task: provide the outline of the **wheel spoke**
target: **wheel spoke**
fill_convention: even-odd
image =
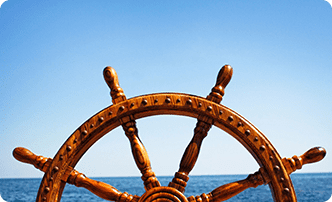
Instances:
[[[62,179],[62,181],[69,183],[78,187],[82,187],[87,189],[94,194],[106,200],[112,201],[125,202],[137,202],[140,197],[135,195],[130,195],[126,192],[122,193],[112,186],[106,183],[94,180],[87,177],[83,174],[77,171],[71,167],[68,167]],[[46,158],[42,156],[38,156],[33,153],[27,149],[21,147],[17,147],[13,152],[14,157],[18,160],[22,162],[31,164],[42,171],[45,172],[48,170],[53,160],[50,158]]]
[[[219,104],[223,98],[225,88],[232,76],[232,68],[226,64],[220,71],[217,77],[217,81],[211,92],[205,99],[197,96],[179,93],[159,93],[135,97],[128,100],[119,84],[115,70],[109,66],[104,69],[104,78],[111,90],[112,105],[97,113],[79,127],[63,144],[53,159],[35,155],[27,149],[19,147],[13,151],[13,156],[19,161],[31,164],[45,173],[39,188],[36,201],[60,201],[62,193],[66,183],[72,184],[78,187],[84,187],[103,199],[120,202],[168,201],[174,199],[183,201],[214,202],[226,200],[248,188],[269,183],[274,201],[296,201],[296,197],[292,182],[289,175],[297,169],[301,169],[304,164],[312,163],[322,160],[326,154],[325,148],[316,147],[309,150],[302,155],[282,159],[268,139],[253,125],[240,115],[224,106]],[[209,193],[186,198],[183,193],[189,179],[189,175],[197,160],[202,142],[213,124],[228,133],[241,143],[251,154],[261,167],[256,173],[249,175],[246,179],[220,186]],[[121,124],[130,142],[134,159],[142,175],[146,191],[141,197],[130,195],[126,192],[122,193],[115,188],[108,184],[90,179],[83,174],[73,169],[85,152],[99,139]],[[181,115],[198,118],[193,137],[182,156],[179,170],[168,187],[161,187],[152,170],[147,152],[139,138],[135,120],[159,114]]]
[[[194,131],[194,135],[192,139],[186,149],[180,163],[180,167],[178,171],[175,175],[173,179],[168,185],[177,189],[183,193],[185,189],[187,182],[190,178],[188,176],[197,161],[203,139],[206,137],[208,132],[212,126],[213,120],[206,117],[200,114],[197,119],[197,123]],[[232,76],[233,71],[231,66],[227,65],[224,65],[218,74],[216,83],[214,87],[212,88],[211,93],[206,98],[211,101],[219,104],[223,97],[225,88],[229,82]]]
[[[181,159],[179,171],[177,172],[176,173],[173,179],[169,184],[170,187],[173,187],[177,189],[181,192],[184,193],[185,188],[188,180],[189,180],[189,176],[188,176],[190,172],[193,168],[197,160],[200,150],[201,145],[203,140],[207,135],[208,130],[211,128],[211,124],[206,123],[202,121],[198,120],[198,121],[194,130],[194,135],[191,141],[187,147],[184,154]]]
[[[150,161],[146,150],[144,146],[140,140],[138,136],[138,131],[136,126],[136,122],[130,117],[126,117],[121,120],[123,129],[130,142],[132,151],[133,157],[137,166],[142,174],[142,179],[144,182],[144,186],[146,190],[156,187],[160,186],[160,184],[151,168]],[[126,97],[122,89],[119,84],[118,77],[115,70],[111,67],[106,67],[103,72],[105,80],[109,87],[111,91],[112,102],[115,104],[126,100]]]
[[[207,194],[203,194],[195,197],[193,196],[188,197],[188,201],[193,202],[207,201],[211,201],[215,202],[224,201],[236,195],[249,188],[255,188],[260,185],[267,184],[271,181],[263,168],[261,168],[253,174],[248,175],[246,179],[226,184],[219,187],[215,189],[211,192]],[[317,162],[321,160],[325,157],[326,153],[325,149],[321,147],[314,147],[309,150],[299,157],[295,155],[291,158],[283,158],[282,162],[286,170],[288,175],[289,175],[298,169],[301,169],[303,165]]]
[[[248,188],[256,188],[256,187],[265,183],[263,177],[263,176],[260,171],[257,171],[256,173],[248,175],[249,176],[245,179],[223,185],[215,189],[211,192],[207,194],[202,193],[204,194],[195,197],[193,196],[188,197],[188,201],[190,202],[211,201],[215,202],[224,201],[240,193]]]
[[[137,130],[135,121],[129,121],[129,122],[122,124],[123,129],[131,144],[132,153],[136,164],[142,174],[142,179],[144,182],[145,189],[148,190],[154,187],[158,187],[161,185],[160,184],[151,168],[150,161],[146,150],[144,146],[140,140],[138,136],[138,130]]]
[[[324,148],[320,147],[315,147],[310,149],[299,157],[295,155],[293,157],[289,158],[283,158],[282,161],[285,168],[288,174],[290,174],[295,171],[302,168],[303,165],[313,163],[320,161],[324,158],[326,154],[326,150]]]

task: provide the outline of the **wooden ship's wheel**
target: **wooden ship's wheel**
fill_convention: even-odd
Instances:
[[[324,148],[316,147],[311,149],[300,156],[294,156],[290,158],[282,158],[269,140],[250,122],[234,111],[220,104],[224,94],[224,89],[231,79],[233,71],[231,66],[224,65],[217,76],[217,81],[211,92],[206,98],[182,93],[156,93],[127,99],[119,85],[117,74],[113,68],[107,66],[104,70],[104,78],[111,90],[111,95],[113,104],[94,115],[74,131],[57,152],[53,159],[35,155],[27,149],[20,147],[14,149],[13,154],[18,161],[32,164],[45,173],[40,185],[36,200],[38,202],[46,201],[51,202],[60,201],[63,190],[67,183],[86,188],[96,195],[107,200],[121,202],[150,202],[154,201],[177,202],[215,202],[224,201],[251,187],[256,187],[263,184],[269,185],[274,201],[281,202],[297,202],[296,196],[291,179],[289,175],[297,169],[301,169],[302,165],[319,161],[324,158],[326,152]],[[190,173],[197,160],[202,142],[212,125],[217,127],[231,135],[249,151],[260,167],[258,171],[250,175],[245,179],[218,187],[209,193],[198,196],[185,197],[184,193]],[[175,174],[173,179],[168,186],[161,186],[152,169],[148,155],[142,143],[139,138],[135,120],[142,118],[160,114],[180,115],[197,118],[197,122],[192,139],[186,149],[180,163],[179,169]],[[74,169],[79,160],[92,145],[102,137],[120,125],[129,139],[134,160],[142,175],[145,191],[142,196],[132,195],[120,191],[108,184],[90,179]]]

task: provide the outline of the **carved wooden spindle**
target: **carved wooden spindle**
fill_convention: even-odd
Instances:
[[[78,187],[83,187],[87,189],[93,193],[101,198],[112,201],[123,202],[137,202],[140,197],[135,195],[135,196],[127,194],[126,192],[122,193],[112,186],[103,182],[93,180],[87,177],[83,174],[71,168],[70,169],[68,178],[65,181],[70,184],[74,185]],[[38,156],[33,153],[27,149],[20,147],[16,147],[13,152],[13,156],[19,161],[30,164],[34,165],[38,169],[44,172],[48,170],[53,160],[50,158],[46,158],[42,156]]]
[[[214,102],[219,104],[221,102],[224,95],[224,91],[226,87],[230,81],[232,77],[233,73],[233,68],[229,65],[224,65],[219,72],[217,78],[216,85],[212,88],[211,92],[207,97],[207,99]]]
[[[129,194],[125,192],[123,193],[117,190],[117,189],[110,185],[103,182],[93,180],[88,178],[83,174],[75,170],[73,170],[69,176],[67,182],[67,183],[72,184],[78,187],[82,187],[88,189],[88,190],[101,198],[111,201],[124,202],[136,202],[138,201],[140,197],[135,195],[135,196]]]
[[[227,200],[240,193],[248,188],[255,188],[260,185],[264,184],[264,180],[260,171],[258,171],[253,174],[247,175],[249,176],[245,179],[223,185],[215,189],[211,192],[207,194],[201,194],[200,196],[196,196],[196,197],[192,196],[188,197],[188,201],[191,202],[199,202],[203,201],[207,202],[211,201],[216,202],[223,201]]]
[[[302,168],[302,166],[306,164],[318,162],[324,158],[326,154],[326,150],[324,148],[320,147],[316,147],[312,148],[299,157],[295,155],[291,158],[283,158],[282,161],[286,170],[288,174],[290,174],[295,171]]]
[[[136,121],[128,117],[128,119],[122,119],[123,123],[122,124],[123,129],[131,144],[132,153],[136,164],[142,174],[142,179],[144,182],[145,189],[148,190],[154,187],[160,186],[160,184],[152,170],[149,158],[146,150],[144,146],[140,140],[138,136],[138,130],[136,126]],[[110,88],[111,92],[112,102],[115,104],[126,100],[126,97],[122,89],[119,84],[118,78],[115,70],[111,67],[106,67],[104,70],[104,77],[106,82]]]
[[[159,182],[155,176],[155,174],[152,170],[149,158],[146,150],[144,146],[140,140],[138,136],[138,130],[136,126],[136,122],[134,121],[129,121],[129,122],[122,124],[123,129],[131,144],[132,153],[136,164],[142,174],[142,179],[144,183],[145,189],[148,190],[154,187],[159,187],[160,183]]]
[[[17,160],[21,162],[30,164],[34,165],[34,167],[44,172],[46,172],[52,161],[52,159],[50,158],[46,158],[42,156],[38,156],[33,153],[29,150],[22,147],[18,147],[13,150],[13,155],[15,158]]]
[[[188,201],[193,202],[199,202],[204,201],[208,202],[211,201],[215,202],[224,201],[236,195],[249,188],[255,188],[260,185],[269,183],[270,181],[265,172],[261,167],[258,171],[253,174],[250,174],[246,179],[226,184],[219,187],[215,189],[211,192],[207,194],[203,194],[195,197],[193,196],[188,197]],[[296,170],[301,169],[303,165],[317,162],[321,160],[325,157],[326,153],[325,149],[321,147],[314,147],[306,152],[302,155],[300,157],[294,156],[291,158],[285,158],[282,160],[288,174],[290,174]]]
[[[188,175],[193,168],[197,160],[202,142],[206,136],[212,125],[212,122],[213,121],[202,115],[199,115],[197,119],[198,119],[196,126],[194,130],[194,135],[191,141],[187,147],[181,160],[180,165],[179,171],[175,173],[173,180],[168,185],[177,189],[181,192],[184,192],[187,182],[189,179]],[[212,88],[211,92],[207,97],[207,99],[218,104],[220,103],[223,97],[225,88],[229,82],[232,76],[233,70],[231,66],[226,65],[221,68],[218,74],[216,83],[214,87]]]
[[[108,66],[108,67],[105,68],[103,72],[104,78],[111,91],[110,93],[111,95],[113,104],[119,103],[120,102],[126,100],[126,97],[122,88],[120,87],[118,77],[116,72],[114,69],[114,68]]]

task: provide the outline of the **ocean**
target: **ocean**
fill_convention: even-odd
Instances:
[[[332,194],[332,173],[307,173],[305,174],[299,173],[297,174],[292,174],[291,177],[297,196],[298,202],[324,202],[330,199]],[[35,201],[41,178],[36,178],[26,179],[28,178],[10,179],[5,178],[0,180],[0,194],[3,199],[8,202],[31,202]],[[247,175],[210,175],[208,176],[190,176],[185,193],[186,196],[206,194],[210,192],[214,189],[222,185],[239,180],[245,179]],[[128,192],[129,194],[141,196],[145,191],[140,177],[97,177],[92,179],[105,182],[113,186],[122,192]],[[227,201],[233,202],[237,201],[242,202],[268,202],[273,201],[271,193],[268,185],[264,185],[256,188],[250,188]],[[72,185],[67,184],[64,190],[61,201],[64,202],[93,202],[106,201],[89,192],[89,191],[83,188],[78,188]],[[162,186],[167,186],[173,177],[157,177]]]

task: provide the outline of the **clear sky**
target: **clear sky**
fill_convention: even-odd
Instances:
[[[52,157],[74,130],[90,117],[111,104],[109,89],[102,78],[103,67],[110,66],[115,68],[127,98],[144,94],[159,92],[180,92],[206,96],[215,83],[216,76],[221,66],[229,63],[234,69],[233,77],[226,90],[222,103],[245,117],[262,131],[273,144],[283,158],[300,155],[312,147],[324,146],[328,153],[324,160],[316,164],[304,166],[300,172],[332,172],[332,80],[332,9],[330,4],[323,0],[242,1],[238,0],[216,1],[140,1],[74,0],[68,1],[11,0],[3,2],[0,11],[0,178],[33,177],[42,177],[42,172],[29,165],[18,162],[12,156],[12,150],[19,146],[25,147],[37,154]],[[158,175],[172,175],[177,171],[181,157],[192,136],[196,120],[191,118],[171,116],[157,116],[136,121],[140,136],[149,154],[153,170]],[[191,174],[249,174],[258,170],[258,165],[244,147],[229,135],[213,127],[208,137],[204,140],[197,163]],[[132,158],[129,144],[120,127],[99,140],[83,157],[75,168],[89,176],[141,176]]]

